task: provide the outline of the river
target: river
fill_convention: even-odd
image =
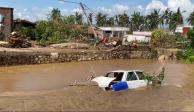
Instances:
[[[74,83],[75,81],[80,82],[86,81],[88,76],[92,75],[90,74],[100,75],[112,70],[123,70],[138,69],[143,70],[150,73],[156,73],[160,72],[160,71],[162,64],[155,60],[145,60],[141,59],[143,60],[111,60],[95,61],[79,62],[64,63],[56,64],[34,65],[17,66],[7,67],[1,67],[0,70],[0,91],[4,92],[5,91],[10,91],[8,92],[15,91],[28,91],[41,90],[56,89],[63,88],[65,85]],[[166,74],[165,79],[163,85],[168,85],[180,87],[187,87],[191,88],[194,83],[194,77],[192,77],[192,74],[194,74],[194,65],[190,65],[177,62],[166,62],[165,65],[166,70]]]
[[[194,65],[190,64],[186,64],[179,62],[171,61],[165,63],[166,73],[164,81],[161,87],[142,89],[144,90],[134,90],[124,91],[116,93],[112,92],[105,92],[97,87],[79,87],[81,88],[74,87],[70,87],[58,96],[64,96],[58,99],[64,99],[70,101],[66,105],[72,104],[72,109],[99,110],[112,110],[110,109],[117,110],[165,110],[165,111],[169,110],[173,111],[180,110],[193,110],[194,104]],[[133,59],[135,60],[107,60],[99,61],[77,62],[64,63],[56,64],[34,65],[3,67],[0,68],[0,92],[21,92],[19,91],[27,92],[43,90],[50,90],[61,89],[65,87],[65,85],[71,84],[75,82],[75,80],[78,82],[82,82],[86,81],[87,77],[93,74],[102,74],[108,71],[124,69],[124,70],[137,69],[143,70],[150,73],[158,73],[161,67],[161,63],[156,60]],[[74,103],[78,106],[73,107]]]

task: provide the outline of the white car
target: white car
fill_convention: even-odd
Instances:
[[[99,87],[105,89],[105,90],[109,90],[112,89],[114,91],[118,91],[128,89],[133,89],[147,86],[149,84],[147,79],[145,79],[145,76],[143,71],[139,70],[127,70],[129,71],[121,70],[116,70],[118,71],[113,71],[109,72],[103,76],[100,76],[93,79],[92,81],[97,82]]]

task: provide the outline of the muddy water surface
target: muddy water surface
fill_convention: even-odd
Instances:
[[[42,97],[44,106],[52,108],[54,104],[50,106],[48,102],[53,102],[53,100],[61,104],[64,108],[72,110],[164,110],[169,110],[173,111],[182,110],[194,110],[194,65],[188,65],[178,62],[166,62],[165,66],[166,70],[166,74],[164,82],[162,87],[150,88],[139,90],[133,90],[117,92],[105,92],[97,87],[73,87],[63,88],[65,85],[71,84],[76,81],[81,82],[86,81],[87,77],[92,74],[102,74],[108,71],[122,69],[126,70],[133,69],[140,69],[146,71],[150,73],[156,73],[160,71],[161,65],[158,61],[154,60],[110,60],[106,61],[99,61],[72,63],[55,64],[41,65],[19,66],[9,67],[0,67],[0,92],[13,92],[24,91],[26,92],[42,90],[50,90],[64,88],[65,89],[62,92],[54,93],[56,95],[50,94],[36,97],[36,96],[31,97],[36,104],[40,103],[39,99]],[[42,107],[44,110],[47,109]],[[30,104],[32,102],[29,100]]]
[[[63,88],[65,85],[74,83],[75,81],[79,82],[86,81],[88,76],[92,74],[100,75],[112,70],[123,70],[138,69],[143,70],[150,73],[156,73],[160,72],[161,66],[161,65],[158,61],[152,60],[110,60],[106,61],[99,61],[83,62],[75,63],[77,62],[69,63],[56,64],[40,65],[20,66],[8,67],[1,67],[0,70],[0,91],[26,91],[41,90],[56,89]],[[188,65],[176,62],[169,62],[165,64],[166,70],[166,75],[164,83],[164,85],[168,85],[180,87],[185,86],[192,87],[194,83],[194,65]]]

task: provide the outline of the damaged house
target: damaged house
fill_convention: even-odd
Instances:
[[[97,27],[96,30],[98,35],[100,35],[100,36],[108,38],[110,40],[112,38],[118,38],[122,39],[124,35],[128,34],[126,33],[129,32],[129,28],[125,27]]]
[[[0,40],[7,40],[13,30],[13,8],[4,7],[0,7]]]

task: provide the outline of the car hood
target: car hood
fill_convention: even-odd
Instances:
[[[103,76],[100,76],[95,78],[91,81],[97,82],[99,87],[103,88],[108,87],[111,82],[115,79],[117,78],[111,78]]]

